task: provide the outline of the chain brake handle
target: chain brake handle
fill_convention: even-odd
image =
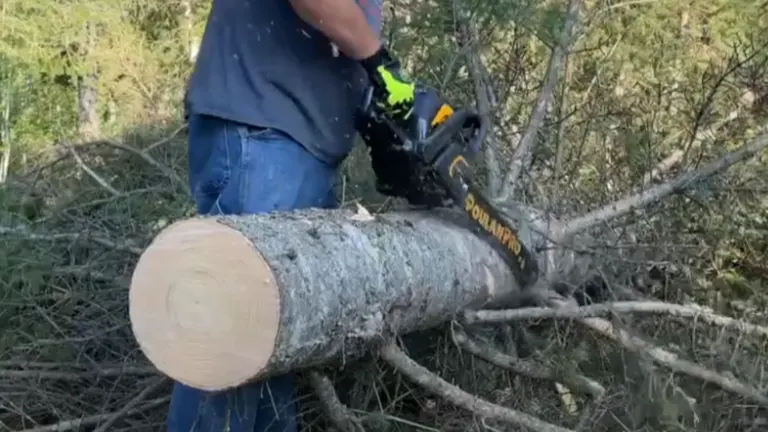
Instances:
[[[457,145],[462,141],[455,139],[462,137],[464,133],[469,132],[470,134],[469,140],[461,151],[463,154],[468,148],[473,154],[479,150],[487,132],[487,123],[482,116],[473,110],[466,108],[462,108],[451,114],[445,121],[438,125],[426,139],[413,143],[413,151],[426,162],[430,164],[434,164],[441,154],[451,145]]]

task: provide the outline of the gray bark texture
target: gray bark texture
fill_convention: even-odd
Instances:
[[[356,357],[366,350],[391,339],[393,335],[434,327],[449,320],[461,309],[482,307],[496,300],[520,291],[512,274],[499,255],[482,239],[474,234],[452,212],[420,212],[390,213],[364,217],[346,210],[305,210],[286,213],[240,216],[217,216],[215,220],[237,230],[249,238],[271,267],[281,293],[280,329],[273,356],[264,376]]]

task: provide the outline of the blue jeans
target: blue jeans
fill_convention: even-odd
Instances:
[[[199,214],[245,214],[312,207],[331,208],[336,206],[333,186],[338,167],[320,161],[287,135],[276,130],[253,128],[207,116],[191,115],[189,119],[189,181]],[[292,377],[285,375],[221,392],[206,392],[176,382],[173,389],[168,420],[168,432],[296,432],[298,428],[296,394]]]

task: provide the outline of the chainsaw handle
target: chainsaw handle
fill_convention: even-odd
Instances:
[[[477,112],[464,108],[456,111],[444,122],[437,127],[427,138],[416,145],[419,152],[424,159],[431,162],[435,160],[452,138],[466,129],[472,129],[473,134],[468,145],[472,153],[478,152],[487,132],[487,123]]]

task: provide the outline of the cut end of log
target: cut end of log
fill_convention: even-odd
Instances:
[[[144,354],[159,370],[178,382],[204,390],[220,390],[238,385],[260,375],[270,361],[279,329],[280,307],[279,289],[269,266],[249,240],[236,230],[210,219],[190,219],[173,224],[160,233],[142,255],[133,274],[129,294],[130,318],[134,334]]]

